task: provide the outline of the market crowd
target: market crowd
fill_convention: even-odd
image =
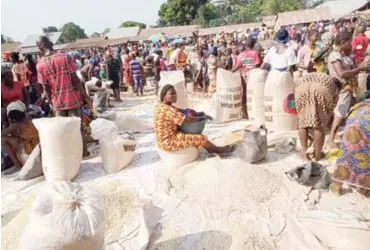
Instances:
[[[38,134],[30,119],[45,116],[76,116],[82,118],[81,130],[84,140],[84,156],[88,157],[86,144],[89,139],[89,122],[102,112],[110,107],[109,99],[112,93],[114,101],[121,102],[121,87],[132,89],[133,94],[144,95],[144,86],[153,86],[157,92],[161,71],[183,70],[187,83],[192,83],[192,93],[202,93],[206,98],[211,96],[216,92],[217,72],[220,68],[240,73],[242,79],[244,112],[247,119],[246,98],[246,87],[250,70],[256,68],[291,72],[295,77],[296,83],[295,93],[296,107],[299,119],[299,135],[302,147],[302,159],[319,161],[322,157],[326,130],[330,131],[329,140],[325,143],[329,149],[337,146],[334,142],[339,126],[346,121],[343,149],[345,157],[339,159],[333,178],[336,182],[331,187],[333,192],[340,193],[341,183],[348,180],[361,189],[365,195],[369,195],[370,183],[370,151],[368,142],[370,138],[370,113],[369,91],[360,96],[356,96],[358,74],[370,72],[370,60],[366,58],[369,40],[365,33],[368,25],[363,22],[352,23],[341,20],[337,22],[326,23],[320,22],[299,26],[282,27],[276,32],[266,27],[262,27],[240,33],[221,33],[216,35],[202,36],[197,33],[187,38],[167,38],[164,33],[155,40],[102,48],[67,51],[54,51],[52,42],[44,35],[37,42],[40,52],[36,57],[14,53],[2,54],[2,84],[1,88],[2,108],[2,156],[6,156],[16,167],[23,167],[17,156],[19,149],[29,154],[38,143]],[[222,149],[212,148],[205,139],[196,137],[190,141],[178,143],[189,146],[193,143],[210,148],[215,152],[230,151],[232,148]],[[165,92],[159,92],[165,108],[172,103],[173,89],[167,87]],[[312,139],[315,151],[312,157],[306,151]],[[173,117],[179,120],[181,116],[174,113]],[[93,102],[89,95],[94,92]],[[366,89],[370,89],[368,80]],[[362,167],[357,164],[361,161]]]

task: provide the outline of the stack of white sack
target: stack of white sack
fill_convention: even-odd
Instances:
[[[83,148],[81,130],[81,119],[76,117],[56,117],[52,118],[42,118],[33,120],[34,125],[38,129],[40,140],[40,144],[42,152],[42,166],[45,177],[48,181],[69,181],[76,177],[79,172],[80,166],[82,159]]]
[[[158,84],[159,85],[158,98],[158,100],[160,95],[162,87],[168,84],[172,85],[175,89],[177,94],[177,101],[173,104],[178,108],[184,109],[188,108],[188,101],[185,84],[185,79],[183,71],[178,70],[176,71],[161,71],[160,74],[160,80]]]
[[[105,228],[107,220],[103,202],[98,192],[85,188],[78,184],[69,182],[55,182],[46,187],[42,193],[37,198],[34,203],[30,213],[28,223],[21,237],[19,249],[24,250],[95,250],[99,250],[104,249]]]
[[[135,153],[136,145],[136,141],[134,137],[130,134],[126,132],[118,132],[118,128],[114,122],[104,119],[99,118],[94,120],[90,125],[92,132],[92,137],[97,140],[99,140],[100,148],[100,154],[102,158],[103,166],[104,170],[108,173],[112,173],[117,172],[128,166],[134,157]]]
[[[120,131],[127,131],[133,133],[142,133],[153,132],[154,128],[154,126],[152,122],[139,119],[129,114],[116,114],[115,117],[114,121],[117,126],[119,132]]]

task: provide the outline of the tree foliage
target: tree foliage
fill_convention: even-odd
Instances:
[[[139,28],[144,29],[146,28],[146,24],[144,23],[133,21],[126,21],[122,23],[119,27],[119,28],[126,27],[141,27]]]
[[[62,31],[66,39],[66,42],[71,42],[75,41],[79,39],[87,38],[87,35],[85,34],[85,30],[83,29],[79,26],[72,22],[67,22],[69,23],[64,24],[60,30],[61,31]]]
[[[42,28],[43,33],[45,34],[54,32],[58,32],[58,29],[54,26],[50,26]]]
[[[102,36],[104,36],[108,33],[110,32],[110,28],[105,28],[103,32],[102,33],[101,32]]]
[[[2,34],[1,35],[1,44],[10,43],[14,43],[15,42],[13,38],[5,36]]]
[[[91,34],[90,37],[101,37],[101,34],[97,32],[95,32]]]
[[[167,2],[162,4],[158,13],[160,18],[158,24],[171,26],[182,25],[188,25],[197,17],[198,9],[202,6],[208,2],[208,0],[168,0]]]
[[[212,0],[203,0],[199,1],[193,0],[167,0],[167,2],[161,5],[159,12],[159,19],[156,26],[169,26],[195,24],[208,27],[239,23],[244,23],[261,21],[261,16],[272,15],[276,15],[277,13],[302,9],[313,4],[310,2],[325,1],[323,0]]]

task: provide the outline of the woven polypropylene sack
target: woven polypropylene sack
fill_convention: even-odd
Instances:
[[[104,239],[106,220],[106,215],[102,199],[98,192],[84,187],[76,183],[66,182],[57,182],[53,183],[49,183],[44,192],[37,197],[29,215],[29,219],[26,228],[21,237],[20,244],[20,250],[97,250],[104,249]]]
[[[216,123],[223,123],[241,119],[243,118],[242,105],[242,87],[240,74],[237,72],[233,73],[222,69],[217,69],[217,79],[216,102],[216,115],[215,119]]]
[[[177,100],[175,104],[173,105],[179,108],[184,109],[188,108],[188,100],[185,85],[185,79],[183,71],[161,71],[160,74],[159,89],[158,94],[158,98],[161,92],[161,88],[165,85],[169,84],[173,86],[174,86],[175,89],[177,94]]]
[[[172,152],[168,152],[163,150],[158,147],[157,146],[157,150],[160,157],[166,166],[171,167],[180,167],[192,162],[198,159],[199,157],[200,152],[199,148],[191,147],[177,151]]]
[[[267,141],[267,131],[262,125],[260,128],[256,129],[249,129],[245,131],[244,135],[243,148],[245,155],[245,160],[250,163],[254,163],[262,160],[266,157],[268,148]]]
[[[102,158],[103,166],[104,170],[108,173],[112,173],[117,172],[128,166],[134,157],[135,153],[136,146],[136,142],[134,136],[129,133],[124,132],[117,134],[114,140],[104,140],[106,139],[99,140],[100,146],[100,153]]]
[[[68,181],[73,179],[79,172],[83,149],[81,130],[81,119],[76,117],[56,117],[52,118],[42,118],[33,120],[34,125],[38,129],[40,140],[40,145],[42,149],[42,163],[44,175],[48,181]]]

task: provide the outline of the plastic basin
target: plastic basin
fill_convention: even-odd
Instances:
[[[179,130],[184,133],[187,134],[200,134],[204,131],[207,120],[208,119],[206,119],[201,121],[190,123],[185,123],[180,126],[179,125]]]

